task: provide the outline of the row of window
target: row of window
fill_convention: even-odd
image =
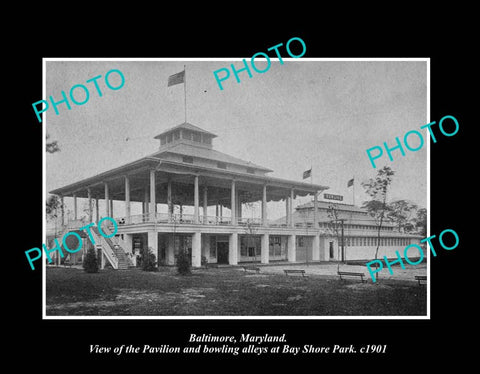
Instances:
[[[344,224],[344,229],[351,229],[372,230],[378,230],[378,226],[368,225],[360,225]],[[320,227],[333,229],[335,226],[335,224],[330,222],[325,222],[323,223],[319,223]],[[386,226],[382,226],[381,231],[393,231],[393,227]],[[337,222],[336,227],[341,230],[341,224]]]
[[[194,160],[192,156],[183,156],[182,159],[183,162],[193,164],[194,162]],[[226,170],[227,168],[227,164],[223,162],[217,162],[217,168]],[[255,172],[253,168],[246,167],[246,172],[250,174],[254,174]]]
[[[161,144],[162,145],[170,143],[174,140],[177,140],[181,138],[189,140],[200,143],[211,145],[212,141],[211,136],[203,135],[200,133],[187,130],[182,130],[180,133],[180,130],[176,130],[165,135],[160,138]]]
[[[346,237],[345,240],[345,244],[348,246],[377,246],[378,237]],[[406,246],[412,243],[410,238],[380,238],[380,246]]]

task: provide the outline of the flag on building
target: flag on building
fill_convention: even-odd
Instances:
[[[354,182],[354,181],[353,177],[352,179],[348,181],[347,186],[347,188],[351,186],[353,186]]]
[[[310,169],[303,172],[303,179],[309,178],[311,175],[312,169]]]
[[[168,87],[174,85],[182,83],[184,83],[185,74],[185,70],[178,73],[169,76],[168,81]]]

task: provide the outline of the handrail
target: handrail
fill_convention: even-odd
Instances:
[[[115,269],[118,269],[119,260],[115,253],[113,249],[113,244],[111,240],[107,241],[110,238],[106,238],[99,233],[97,227],[92,227],[92,232],[94,233],[94,237],[96,244],[100,244],[103,250],[102,252],[104,253],[112,265]],[[105,233],[105,229],[102,228],[102,229]]]

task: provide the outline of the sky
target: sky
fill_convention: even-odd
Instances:
[[[208,61],[178,60],[120,61],[116,60],[98,61],[45,61],[45,97],[52,95],[55,101],[61,101],[61,90],[68,96],[72,86],[83,83],[90,91],[89,101],[80,106],[71,103],[71,110],[59,103],[57,116],[51,106],[45,113],[44,126],[51,139],[58,141],[61,152],[46,155],[45,187],[47,192],[122,165],[158,151],[159,141],[154,136],[185,121],[184,84],[167,87],[168,77],[186,68],[187,121],[217,135],[213,142],[214,149],[274,170],[270,175],[302,182],[302,172],[312,168],[312,183],[331,187],[325,192],[344,196],[344,203],[353,203],[353,187],[347,188],[347,182],[354,177],[355,204],[360,205],[368,198],[360,183],[374,177],[378,169],[387,164],[396,172],[387,200],[406,199],[427,208],[427,130],[419,127],[427,123],[427,61],[370,61],[318,59],[283,59],[283,64],[272,58],[270,69],[260,75],[253,70],[251,79],[245,71],[239,73],[240,83],[236,82],[232,71],[221,91],[212,72],[232,64],[240,70],[244,63],[239,59]],[[385,143],[394,147],[396,137],[402,139],[409,130],[417,130],[424,135],[425,144],[418,152],[407,151],[403,157],[399,150],[393,151],[391,162],[386,155],[376,161],[377,169],[372,168],[366,149]],[[112,91],[105,85],[105,74],[113,69],[121,70],[125,80],[123,87]],[[97,81],[102,94],[100,98],[94,85],[85,81],[99,75],[103,76]],[[269,217],[278,219],[286,210],[274,206]],[[116,87],[120,82],[118,74],[112,73],[109,78],[111,85]],[[255,63],[259,70],[266,69],[267,62],[256,58]],[[84,99],[82,89],[75,89],[74,94],[78,101]],[[410,147],[417,147],[418,141],[412,136]],[[297,205],[312,198],[298,199]]]

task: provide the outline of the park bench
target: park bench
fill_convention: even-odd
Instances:
[[[72,265],[72,262],[71,262],[67,260],[68,261],[64,261],[63,265],[65,266],[63,267],[67,267],[67,265],[70,269]]]
[[[285,274],[288,278],[289,275],[300,276],[300,275],[303,277],[307,277],[309,276],[305,274],[305,270],[301,269],[284,269]]]
[[[206,265],[205,265],[207,269],[210,268],[218,268],[218,264],[216,263],[206,263]]]
[[[425,281],[424,285],[425,283],[426,285],[427,277],[426,275],[416,275],[415,278],[417,280],[419,285],[421,285],[421,281]]]
[[[355,272],[339,271],[337,272],[340,277],[341,281],[343,278],[341,277],[349,276],[356,277],[360,277],[363,284],[364,280],[363,277],[365,276],[364,273]]]
[[[254,271],[258,274],[260,272],[260,268],[259,267],[251,266],[243,266],[244,272],[253,271]]]

